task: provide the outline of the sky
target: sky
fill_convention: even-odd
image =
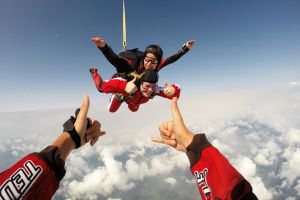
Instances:
[[[189,171],[189,164],[185,155],[169,148],[151,142],[150,138],[158,134],[157,128],[160,123],[171,118],[169,101],[157,98],[142,106],[137,113],[131,113],[124,104],[117,113],[112,114],[108,112],[106,107],[110,96],[98,93],[94,86],[88,70],[90,66],[96,66],[104,77],[109,78],[114,73],[114,69],[90,40],[91,37],[100,36],[118,53],[122,48],[122,2],[114,0],[66,1],[53,0],[47,1],[27,0],[29,1],[0,0],[0,171],[4,170],[23,156],[33,151],[39,151],[58,135],[64,122],[80,104],[84,94],[88,94],[91,101],[90,115],[100,121],[107,134],[93,147],[86,147],[72,153],[67,163],[67,173],[54,199],[96,199],[111,200],[142,199],[199,199],[193,177]],[[127,26],[127,49],[139,47],[142,51],[148,44],[159,44],[163,49],[165,58],[180,49],[187,40],[196,39],[196,44],[192,50],[175,63],[161,70],[159,84],[165,81],[179,84],[182,90],[179,104],[188,127],[196,133],[205,132],[210,140],[251,183],[259,199],[280,199],[297,200],[300,195],[300,174],[296,166],[300,165],[300,123],[299,119],[300,105],[300,2],[296,0],[279,1],[275,0],[255,1],[204,1],[200,0],[184,1],[150,1],[126,0]]]

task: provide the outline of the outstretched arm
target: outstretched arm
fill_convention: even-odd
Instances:
[[[171,99],[175,97],[178,97],[179,98],[181,90],[179,85],[175,84],[171,85],[168,85],[168,83],[165,83],[165,87],[158,87],[157,85],[156,91],[155,91],[157,95],[165,98]]]
[[[159,128],[160,133],[160,137],[156,137],[152,138],[152,141],[168,145],[180,151],[186,152],[191,164],[191,172],[196,178],[198,189],[202,199],[213,199],[213,197],[218,197],[221,199],[246,199],[257,200],[257,198],[253,192],[251,185],[229,162],[216,148],[212,146],[206,138],[205,134],[193,134],[186,126],[183,118],[177,105],[177,98],[172,99],[171,107],[173,118],[173,120],[162,123]]]
[[[121,78],[113,78],[115,79],[105,80],[102,84],[102,86],[101,90],[105,93],[116,93],[121,94],[125,96],[126,96],[129,94],[133,93],[137,91],[137,88],[134,83],[136,80],[136,78],[129,82]]]
[[[65,161],[70,153],[75,147],[79,147],[89,142],[92,145],[96,143],[99,137],[106,133],[101,131],[101,126],[99,122],[95,120],[90,120],[90,125],[87,129],[87,114],[89,107],[89,100],[87,96],[85,96],[80,110],[77,116],[69,119],[67,124],[71,126],[72,130],[65,130],[54,142],[39,153],[32,153],[24,157],[8,169],[0,173],[0,182],[1,198],[8,199],[51,199],[53,195],[59,188],[59,183],[64,176],[66,171],[64,170]]]
[[[165,67],[165,66],[175,62],[191,49],[195,43],[195,40],[189,40],[191,41],[187,41],[180,50],[175,53],[171,56],[165,59],[162,59],[162,60],[157,70],[159,71],[161,69]]]
[[[97,37],[93,37],[95,38],[91,38],[91,41],[95,43],[97,46],[100,51],[101,49],[101,51],[107,60],[116,68],[117,72],[123,73],[124,72],[128,72],[131,70],[130,65],[130,61],[122,57],[121,57],[114,52],[111,47],[107,45],[103,38]]]

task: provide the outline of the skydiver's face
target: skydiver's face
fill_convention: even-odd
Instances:
[[[151,95],[155,90],[156,84],[149,83],[147,82],[143,82],[140,86],[140,90],[141,92],[144,97],[150,97]]]
[[[147,53],[145,57],[143,63],[144,61],[144,68],[147,69],[155,70],[156,66],[157,68],[158,62],[156,56],[152,53]]]

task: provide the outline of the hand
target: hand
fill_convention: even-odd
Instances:
[[[173,117],[172,121],[165,122],[160,125],[159,129],[160,133],[160,137],[156,137],[152,138],[152,141],[155,142],[169,145],[177,150],[185,152],[186,148],[190,145],[193,139],[194,135],[190,130],[186,128],[184,122],[177,105],[177,101],[178,99],[176,97],[172,99],[171,108]]]
[[[91,41],[95,43],[97,46],[101,48],[105,46],[106,44],[104,39],[99,37],[95,37],[91,38]]]
[[[101,131],[101,125],[97,120],[91,119],[90,121],[90,125],[91,125],[86,131],[87,123],[87,115],[90,103],[89,100],[88,96],[85,95],[81,106],[80,111],[74,124],[75,128],[81,139],[81,146],[85,145],[86,143],[90,142],[91,145],[94,145],[97,141],[99,137],[105,134],[105,132]]]
[[[185,44],[190,50],[196,42],[195,40],[191,40],[185,43],[187,44]]]
[[[135,76],[134,79],[128,82],[126,85],[125,91],[129,94],[131,94],[137,91],[137,88],[134,82],[135,82],[137,78]]]
[[[163,91],[166,96],[173,96],[175,92],[175,88],[172,86],[171,86],[167,84],[169,83],[165,82],[165,87]]]
[[[85,142],[87,143],[89,142],[92,147],[97,141],[98,141],[99,137],[104,135],[106,133],[105,131],[101,131],[101,126],[100,122],[96,121],[98,120],[91,119],[90,122],[91,126],[87,129],[85,136]]]

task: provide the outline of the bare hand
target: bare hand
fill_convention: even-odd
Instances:
[[[135,82],[137,78],[135,76],[134,79],[127,83],[126,86],[125,91],[129,94],[131,94],[137,91],[137,88],[134,82]]]
[[[185,44],[190,50],[196,42],[195,40],[191,40],[185,43],[187,44]]]
[[[185,151],[188,146],[192,142],[194,135],[189,129],[187,129],[185,125],[177,104],[177,99],[176,97],[172,99],[171,108],[173,117],[172,121],[165,122],[160,125],[159,129],[160,133],[160,137],[156,137],[152,138],[152,141],[155,142],[169,145],[177,150],[181,151]]]
[[[105,46],[106,44],[104,39],[99,37],[95,37],[91,38],[91,41],[95,43],[97,46],[101,48]]]
[[[175,88],[172,86],[168,85],[167,81],[166,83],[165,81],[165,87],[163,91],[166,96],[173,96],[175,93]]]
[[[89,97],[85,95],[81,106],[80,111],[74,124],[75,128],[81,139],[81,146],[82,146],[88,142],[90,142],[91,145],[94,145],[97,141],[99,137],[105,134],[105,132],[101,131],[101,124],[96,120],[90,120],[91,126],[86,131],[87,123],[87,115],[90,103],[89,101]]]

